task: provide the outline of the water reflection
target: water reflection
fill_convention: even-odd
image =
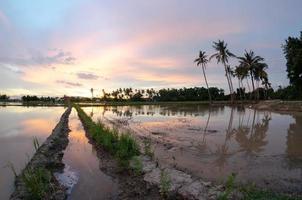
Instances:
[[[18,174],[22,168],[23,169],[27,162],[32,156],[34,152],[33,142],[32,144],[33,137],[36,137],[41,144],[47,138],[58,121],[59,118],[64,111],[64,108],[31,107],[29,108],[18,106],[9,106],[7,107],[0,107],[0,199],[8,199],[13,190],[14,176],[11,170],[7,166],[8,163],[12,163]]]
[[[145,137],[150,137],[160,142],[156,146],[156,155],[161,162],[175,165],[175,161],[177,166],[184,169],[189,170],[196,175],[208,178],[212,180],[221,177],[225,177],[233,172],[237,172],[239,179],[246,181],[252,181],[267,186],[263,177],[275,183],[274,186],[286,189],[293,188],[298,189],[302,189],[297,183],[302,183],[301,175],[302,173],[302,137],[301,133],[302,127],[302,113],[284,114],[253,110],[248,108],[240,107],[215,106],[210,108],[204,105],[181,105],[156,105],[134,106],[116,106],[94,107],[94,112],[93,116],[94,120],[102,120],[109,124],[113,123],[117,126],[130,129],[140,136]],[[92,108],[85,108],[87,113]],[[169,145],[160,146],[161,143],[165,143]]]
[[[64,153],[63,161],[68,167],[64,168],[64,173],[58,175],[60,181],[65,185],[70,187],[69,199],[77,200],[78,199],[116,199],[117,189],[117,183],[110,177],[103,173],[100,169],[100,161],[97,157],[97,153],[95,148],[90,144],[86,136],[85,137],[85,132],[75,110],[73,110],[70,116],[69,121],[69,126],[71,130],[69,134],[69,143]]]

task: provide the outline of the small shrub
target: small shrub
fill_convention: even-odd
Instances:
[[[142,163],[139,157],[138,156],[134,156],[131,161],[132,163],[131,167],[133,170],[135,174],[140,175],[142,173],[143,167]]]
[[[46,196],[50,191],[51,187],[51,182],[50,184],[51,179],[51,175],[49,171],[43,168],[40,168],[36,169],[27,169],[24,173],[22,177],[23,180],[25,184],[25,186],[27,190],[30,195],[30,199],[36,200],[40,199],[44,199]]]

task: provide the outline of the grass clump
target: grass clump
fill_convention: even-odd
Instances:
[[[139,157],[138,156],[134,156],[131,161],[131,167],[135,174],[139,175],[142,174],[143,168],[142,162],[141,161]]]
[[[266,190],[262,190],[257,188],[253,185],[248,185],[250,186],[244,186],[240,188],[240,191],[243,195],[245,200],[268,200],[266,199],[273,200],[302,200],[302,197],[293,197],[286,195],[281,194],[277,194],[271,191]]]
[[[22,180],[24,181],[26,189],[30,196],[29,199],[37,200],[42,199],[44,199],[51,190],[51,173],[47,170],[43,168],[39,168],[35,169],[26,169],[23,174],[22,176]]]
[[[229,175],[225,184],[225,191],[221,193],[218,197],[218,200],[227,200],[232,198],[232,193],[236,190],[240,192],[242,196],[242,199],[247,200],[298,200],[302,200],[302,198],[300,197],[293,197],[283,194],[274,193],[274,192],[257,188],[254,184],[238,186],[236,188],[235,183],[236,174],[232,173],[233,174]]]
[[[85,129],[88,130],[88,134],[90,134],[92,138],[97,144],[102,146],[106,150],[116,157],[118,161],[120,166],[127,168],[129,167],[129,161],[135,156],[139,155],[139,147],[136,141],[129,133],[121,134],[119,135],[118,131],[114,129],[113,130],[105,127],[105,125],[100,122],[95,123],[78,105],[74,105],[75,109],[76,109]]]
[[[221,193],[218,197],[219,200],[225,200],[229,199],[230,194],[234,191],[235,187],[235,182],[236,174],[232,173],[233,174],[229,175],[225,184],[226,189],[225,190],[225,191]]]
[[[137,142],[129,135],[131,134],[121,134],[118,140],[116,147],[116,151],[115,156],[117,157],[119,164],[123,167],[128,167],[129,165],[129,159],[130,161],[132,157],[139,155],[139,148]]]
[[[165,199],[169,196],[168,195],[169,191],[171,187],[171,183],[170,176],[163,170],[161,170],[160,179],[160,194],[164,200]]]
[[[149,138],[147,138],[143,140],[144,150],[144,154],[152,158],[154,157],[154,152],[151,147],[151,139]]]

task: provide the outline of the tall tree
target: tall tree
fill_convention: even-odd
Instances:
[[[286,64],[287,68],[287,75],[290,81],[290,84],[297,88],[300,92],[301,96],[302,94],[302,31],[300,37],[301,38],[291,37],[287,37],[289,38],[285,41],[285,45],[283,45],[283,49],[287,62]]]
[[[264,61],[264,58],[259,56],[256,56],[254,52],[250,50],[248,53],[246,50],[243,57],[237,57],[239,60],[240,66],[244,67],[249,71],[252,83],[253,92],[255,92],[255,82],[254,84],[255,79],[258,80],[259,76],[259,72],[264,69],[267,68],[267,65],[261,61]]]
[[[93,95],[94,89],[92,87],[90,90],[92,97],[92,101],[93,99]]]
[[[199,57],[194,60],[194,62],[198,63],[197,64],[197,66],[201,65],[203,72],[204,77],[208,92],[209,98],[210,103],[212,103],[212,100],[208,84],[205,72],[206,64],[208,63],[208,59],[207,58],[206,52],[200,51],[199,53]]]
[[[241,90],[242,91],[244,91],[243,80],[243,79],[248,77],[248,72],[247,68],[243,67],[245,66],[238,65],[240,66],[236,66],[234,71],[234,75],[236,76],[238,80],[239,90],[240,98],[242,98]]]
[[[218,40],[218,42],[213,42],[213,48],[215,49],[216,53],[215,53],[210,57],[210,61],[214,56],[216,58],[217,62],[218,63],[222,63],[224,66],[225,70],[225,74],[227,78],[229,88],[232,102],[234,101],[234,92],[231,77],[230,70],[228,65],[228,61],[230,57],[235,57],[235,55],[230,52],[227,48],[227,43],[226,43],[222,40]]]

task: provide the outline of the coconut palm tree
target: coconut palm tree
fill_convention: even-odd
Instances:
[[[237,77],[238,81],[239,89],[240,97],[241,99],[241,88],[244,88],[243,83],[243,79],[248,77],[248,72],[247,68],[243,67],[245,66],[240,65],[238,66],[236,66],[234,72],[234,76]]]
[[[230,72],[230,68],[228,65],[228,61],[230,57],[235,57],[235,55],[230,52],[227,48],[227,43],[226,43],[222,40],[218,40],[218,42],[213,42],[213,48],[215,49],[216,53],[215,53],[211,56],[209,60],[210,60],[214,57],[216,58],[217,62],[218,63],[222,63],[224,66],[229,88],[231,96],[231,100],[233,103],[234,99],[234,92],[231,77]]]
[[[255,85],[254,81],[256,80],[257,82],[259,79],[259,75],[260,71],[264,71],[267,67],[267,65],[261,61],[264,61],[264,58],[259,56],[256,56],[254,52],[250,50],[248,53],[246,50],[243,57],[237,57],[239,60],[240,65],[244,67],[249,71],[252,83],[253,93],[255,90]]]
[[[208,63],[208,59],[207,58],[206,52],[200,51],[199,53],[199,57],[194,60],[194,62],[198,63],[197,64],[197,66],[201,65],[203,72],[204,77],[208,92],[209,98],[210,103],[212,103],[212,100],[208,84],[205,72],[206,64]]]
[[[92,87],[90,90],[92,97],[92,101],[93,99],[93,93],[94,89]]]

